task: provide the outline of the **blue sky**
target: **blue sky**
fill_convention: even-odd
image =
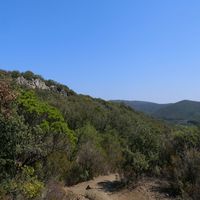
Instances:
[[[55,80],[64,83],[77,92],[106,99],[129,99],[159,102],[173,102],[184,99],[190,99],[200,101],[200,94],[199,90],[200,80],[200,0],[168,0],[164,1],[158,0],[0,0],[0,68],[8,70],[16,69],[22,71],[30,70],[41,75],[46,78]]]

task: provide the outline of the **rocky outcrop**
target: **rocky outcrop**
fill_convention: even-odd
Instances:
[[[34,79],[28,80],[26,79],[22,76],[18,77],[16,80],[17,84],[22,85],[28,87],[32,89],[40,89],[45,90],[49,90],[51,89],[47,86],[46,86],[45,82],[44,82],[40,79]]]
[[[44,81],[38,78],[29,80],[25,79],[23,76],[21,76],[16,79],[17,84],[33,89],[38,89],[47,90],[58,93],[64,96],[68,96],[70,95],[67,90],[63,87],[62,87],[59,85],[53,85],[47,86]]]

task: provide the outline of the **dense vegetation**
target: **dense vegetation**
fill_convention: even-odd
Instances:
[[[78,95],[65,86],[52,81],[46,81],[42,78],[30,72],[22,73],[0,71],[0,140],[1,144],[0,157],[0,195],[1,199],[57,199],[61,199],[58,187],[61,183],[68,185],[72,185],[82,181],[88,180],[98,175],[113,172],[119,172],[124,178],[124,183],[130,184],[136,181],[143,175],[165,177],[170,182],[171,190],[174,194],[186,199],[200,199],[200,132],[199,128],[194,126],[186,127],[170,127],[164,124],[133,110],[125,105],[109,102],[99,99],[95,99],[88,96]],[[46,85],[56,87],[56,90],[51,90],[31,89],[27,87],[17,85],[16,80],[20,75],[29,80],[38,78],[44,81]],[[63,89],[66,93],[62,93]]]

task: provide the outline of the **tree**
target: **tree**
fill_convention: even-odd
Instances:
[[[94,176],[104,172],[106,171],[105,159],[105,155],[103,150],[100,144],[100,138],[95,128],[89,124],[86,124],[85,126],[77,131],[79,137],[78,138],[78,147],[79,147],[77,155],[77,160],[78,164],[83,168],[88,175],[87,179],[93,178]]]
[[[54,107],[50,106],[46,103],[40,101],[33,92],[24,92],[19,96],[18,103],[18,113],[24,117],[26,123],[29,127],[29,131],[25,137],[29,140],[24,142],[24,147],[27,150],[22,152],[19,156],[23,165],[31,165],[37,161],[42,160],[47,157],[51,153],[58,151],[65,151],[70,153],[71,148],[76,144],[76,138],[72,130],[69,129],[61,113]]]
[[[8,83],[4,81],[0,81],[0,114],[1,112],[4,116],[9,117],[11,113],[13,103],[16,98],[16,95],[12,90]]]

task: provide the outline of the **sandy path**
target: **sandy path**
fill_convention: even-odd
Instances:
[[[71,187],[67,187],[65,191],[71,191],[80,197],[76,199],[84,200],[88,199],[84,197],[88,191],[97,194],[97,196],[103,196],[103,198],[95,198],[94,200],[125,200],[171,200],[166,193],[160,193],[158,190],[161,184],[161,181],[156,179],[145,179],[141,181],[137,187],[131,190],[124,189],[122,190],[117,191],[113,191],[115,185],[113,185],[119,181],[119,176],[116,174],[110,174],[112,175],[105,176],[101,176],[97,177],[90,181],[84,182]],[[92,189],[87,191],[86,188],[89,185]]]
[[[112,175],[105,176],[101,176],[97,177],[92,180],[78,184],[74,186],[65,188],[67,192],[68,191],[72,191],[75,194],[79,196],[80,200],[84,199],[88,199],[83,197],[88,193],[86,192],[94,192],[98,194],[106,196],[107,199],[111,199],[112,200],[112,198],[110,197],[112,193],[108,191],[106,191],[105,187],[110,187],[108,186],[104,186],[107,184],[112,183],[116,181],[119,181],[119,176],[116,174],[110,174]],[[87,191],[86,188],[89,185],[92,189]]]
[[[110,174],[112,175],[105,176],[101,176],[97,177],[92,180],[78,184],[74,186],[70,187],[67,188],[76,194],[79,194],[84,195],[86,190],[86,188],[88,185],[93,189],[97,190],[101,192],[105,192],[104,189],[104,188],[101,184],[101,183],[112,182],[119,180],[117,174]]]

